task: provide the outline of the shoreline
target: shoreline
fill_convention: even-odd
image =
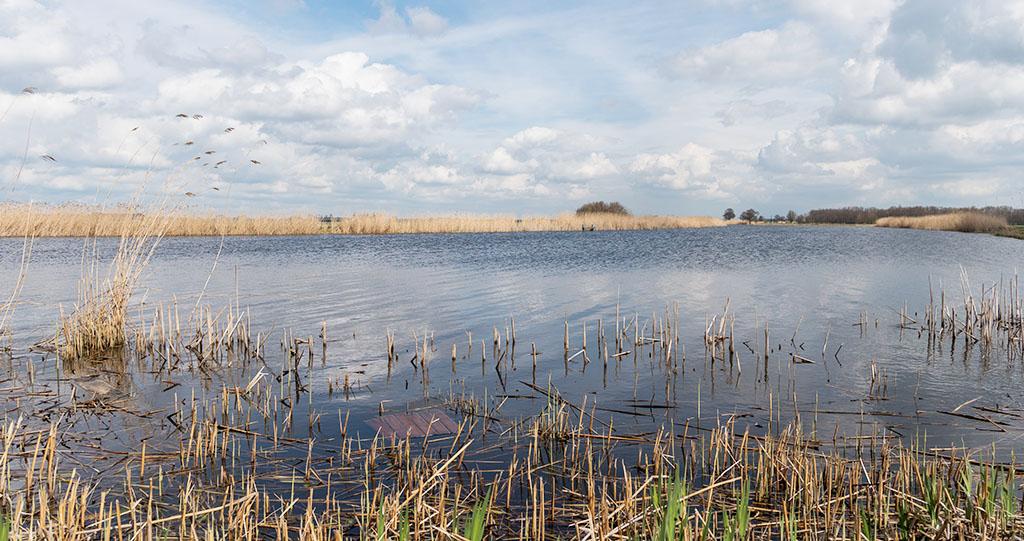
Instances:
[[[236,216],[209,214],[197,214],[159,209],[139,212],[132,209],[94,209],[69,206],[36,208],[19,205],[0,209],[0,237],[16,238],[37,237],[93,238],[102,237],[119,237],[143,224],[163,237],[366,235],[435,233],[490,233],[648,230],[717,227],[728,225],[726,221],[708,216],[640,216],[609,214],[564,214],[552,216],[472,215],[447,215],[412,217],[400,217],[384,214],[363,214],[336,218],[310,215],[270,216]]]

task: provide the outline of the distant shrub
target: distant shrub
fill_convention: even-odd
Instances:
[[[606,214],[629,215],[631,214],[623,205],[618,202],[613,202],[607,203],[603,201],[599,201],[595,202],[589,202],[579,207],[576,211],[576,215],[593,214],[597,214],[601,213]]]

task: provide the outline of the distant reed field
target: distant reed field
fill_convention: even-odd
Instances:
[[[882,227],[953,231],[990,233],[1003,231],[1009,228],[1005,217],[979,213],[962,212],[918,217],[885,217],[877,220],[876,225]]]
[[[330,232],[345,234],[439,233],[541,231],[618,230],[645,230],[725,226],[726,222],[720,219],[706,216],[633,216],[605,213],[576,215],[568,213],[550,217],[539,216],[518,218],[510,215],[472,215],[428,216],[403,218],[385,214],[367,214],[335,219],[330,226]]]
[[[265,216],[234,216],[177,211],[163,212],[164,236],[257,236],[335,234],[463,233],[480,232],[611,230],[644,230],[719,226],[726,225],[726,221],[706,216],[629,216],[610,214],[565,214],[549,217],[517,217],[509,215],[457,215],[412,217],[404,218],[386,214],[363,214],[345,217],[323,219],[313,215]],[[32,206],[25,204],[0,205],[0,237],[22,237],[27,235],[39,237],[118,237],[150,218],[147,213],[124,207],[105,208],[73,205],[49,206]]]

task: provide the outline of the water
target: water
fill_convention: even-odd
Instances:
[[[930,348],[928,336],[899,326],[901,308],[920,318],[931,293],[945,288],[948,303],[961,303],[962,272],[976,293],[1001,281],[1005,285],[1024,261],[1021,241],[981,235],[857,227],[730,227],[677,231],[254,238],[170,238],[162,241],[135,296],[139,311],[174,300],[186,314],[202,292],[202,303],[219,307],[236,301],[249,308],[256,330],[273,333],[273,346],[284,328],[298,337],[317,336],[324,321],[331,341],[326,362],[316,361],[311,378],[314,409],[330,420],[349,413],[352,432],[371,433],[364,421],[375,416],[382,402],[389,411],[463,392],[497,405],[503,396],[534,396],[503,401],[499,417],[508,420],[538,413],[545,400],[522,382],[554,386],[569,401],[596,405],[625,432],[647,433],[669,424],[709,424],[734,415],[755,432],[767,428],[769,396],[785,422],[799,413],[802,423],[830,437],[834,427],[847,434],[889,434],[909,442],[927,433],[929,443],[1015,449],[1022,433],[1012,416],[996,416],[1003,426],[946,414],[975,398],[959,412],[983,415],[974,406],[1020,413],[1024,366],[1001,349],[945,341]],[[29,275],[12,323],[14,357],[5,389],[9,417],[27,407],[18,402],[17,363],[33,363],[36,382],[63,379],[63,392],[78,385],[76,398],[101,397],[114,386],[124,412],[115,414],[116,436],[126,448],[167,428],[166,411],[191,392],[215,394],[222,384],[245,386],[255,367],[161,374],[137,365],[113,382],[94,374],[57,373],[52,355],[25,352],[31,344],[53,336],[60,306],[71,311],[83,263],[82,239],[39,239],[35,244]],[[617,305],[623,318],[645,320],[679,310],[685,356],[674,373],[648,357],[628,355],[605,366],[595,340],[599,318],[612,335]],[[735,318],[738,364],[709,360],[702,342],[706,323],[727,305]],[[493,327],[503,334],[514,316],[517,333],[516,367],[499,374],[490,355]],[[21,240],[0,240],[0,294],[8,295],[19,269]],[[427,382],[411,363],[416,337],[431,336],[436,347]],[[563,322],[569,321],[573,354],[580,348],[583,325],[587,326],[591,352],[564,363]],[[385,330],[395,331],[400,360],[387,377]],[[772,349],[765,378],[762,328],[768,323]],[[100,260],[107,261],[115,241],[100,240],[97,249]],[[347,396],[336,388],[347,374],[355,387]],[[541,352],[536,373],[531,369],[530,342]],[[636,400],[671,406],[657,409],[635,408]],[[815,364],[792,364],[792,353],[813,360]],[[451,343],[457,344],[459,358],[452,372]],[[280,359],[267,359],[268,368],[280,372]],[[487,341],[486,362],[481,362],[480,339]],[[469,355],[468,332],[476,343]]]

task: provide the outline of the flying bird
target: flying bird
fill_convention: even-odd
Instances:
[[[180,113],[176,115],[176,118],[188,118],[188,115],[184,113]]]
[[[234,131],[235,128],[233,127],[226,127],[224,131],[225,133],[229,133],[233,131]]]
[[[197,156],[193,158],[194,161],[202,159],[201,158],[201,156]]]
[[[22,89],[22,93],[27,94],[33,94],[37,92],[37,88],[35,87],[29,86]]]
[[[203,115],[199,114],[195,114],[191,117],[194,119],[202,119],[203,117]]]
[[[206,153],[204,154],[211,155],[217,152],[214,150],[209,150],[204,152]]]
[[[220,191],[220,188],[218,187],[211,187],[212,190],[216,191]]]
[[[131,131],[132,132],[134,132],[138,130],[140,128],[138,126],[134,127]]]
[[[250,162],[257,165],[261,164],[261,162],[254,159],[250,159]]]
[[[218,162],[217,162],[214,167],[218,167],[223,164],[227,162],[227,160],[222,160]]]
[[[183,194],[188,197],[195,197],[196,195],[196,194],[190,191],[186,192]]]
[[[194,142],[190,140],[183,143],[186,145],[190,145],[194,144]]]
[[[45,161],[56,162],[56,159],[52,156],[48,154],[44,154],[39,157],[44,160],[46,160]]]

